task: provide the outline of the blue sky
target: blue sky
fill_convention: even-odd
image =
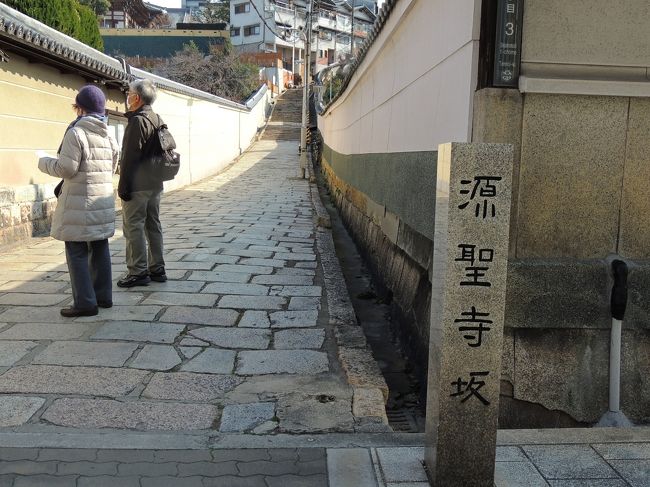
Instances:
[[[181,6],[181,0],[151,0],[150,3],[160,6],[171,8],[177,8]]]

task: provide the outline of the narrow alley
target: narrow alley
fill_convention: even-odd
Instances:
[[[423,466],[423,434],[393,432],[387,423],[384,405],[386,385],[352,309],[330,231],[316,224],[328,218],[315,185],[293,176],[298,163],[297,140],[275,140],[285,121],[275,116],[268,132],[222,174],[165,195],[162,206],[168,282],[127,289],[114,288],[114,306],[93,317],[65,319],[57,311],[71,300],[63,244],[46,236],[0,254],[0,485],[22,486],[196,486],[259,487],[425,486],[429,483]],[[497,486],[518,485],[517,479],[538,479],[538,485],[547,485],[537,469],[557,459],[556,445],[551,451],[542,445],[566,441],[563,435],[542,439],[515,432],[501,437],[497,451]],[[618,456],[606,443],[622,439],[574,436],[585,461],[607,472],[639,464],[637,460],[597,460],[590,455],[594,447]],[[118,234],[111,240],[114,282],[124,272],[124,239]],[[641,433],[620,446],[634,453],[649,439]]]
[[[0,378],[0,402],[12,413],[12,426],[58,426],[72,428],[107,428],[149,430],[212,430],[222,432],[285,433],[351,432],[369,427],[363,422],[379,422],[372,427],[387,430],[381,388],[386,388],[380,373],[372,368],[379,387],[365,399],[365,408],[352,406],[354,392],[338,360],[339,353],[323,295],[324,276],[317,260],[336,261],[336,255],[319,255],[310,183],[293,177],[298,163],[296,141],[275,141],[277,132],[258,140],[227,172],[164,196],[162,208],[168,282],[124,289],[114,286],[114,306],[93,317],[63,319],[57,310],[71,301],[63,243],[49,238],[35,239],[30,245],[2,255],[0,307],[2,366],[9,368]],[[123,238],[118,233],[111,243],[114,282],[125,271]],[[286,108],[269,125],[282,134]],[[278,106],[300,105],[300,98],[288,96]]]

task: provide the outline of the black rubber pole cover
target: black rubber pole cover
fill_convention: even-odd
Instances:
[[[628,268],[626,263],[621,260],[614,260],[612,263],[612,269],[614,277],[614,283],[611,296],[611,311],[612,317],[622,321],[625,313],[627,301],[627,284]]]

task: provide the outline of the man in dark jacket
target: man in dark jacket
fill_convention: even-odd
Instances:
[[[154,122],[158,126],[163,122],[153,111],[151,107],[156,97],[156,86],[148,79],[136,81],[130,84],[127,99],[127,106],[129,110],[126,115],[129,120],[124,134],[120,162],[120,176],[117,193],[122,200],[123,231],[126,242],[126,261],[128,274],[117,282],[118,287],[129,287],[147,285],[151,280],[162,282],[167,280],[163,255],[163,241],[162,228],[159,217],[160,198],[163,188],[162,178],[154,173],[147,157],[155,132]],[[147,253],[147,240],[150,248]]]

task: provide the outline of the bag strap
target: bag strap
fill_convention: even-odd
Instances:
[[[68,125],[64,134],[64,138],[68,131],[69,131],[74,128],[76,124],[80,121],[82,117],[78,117],[72,122]],[[60,154],[63,144],[63,142],[62,141],[57,151],[57,155]]]
[[[156,115],[158,119],[158,124],[157,124],[152,120],[148,114],[144,112],[141,112],[137,115],[140,115],[145,118],[145,119],[151,123],[155,130],[159,130],[162,125],[160,117],[156,114]]]
[[[155,144],[156,138],[160,129],[160,124],[156,125],[154,121],[150,117],[147,113],[143,112],[139,112],[136,116],[140,116],[151,124],[153,128],[153,131],[151,135],[147,140],[143,149],[143,156],[148,157],[152,153]],[[160,123],[160,117],[156,114],[158,117]]]

